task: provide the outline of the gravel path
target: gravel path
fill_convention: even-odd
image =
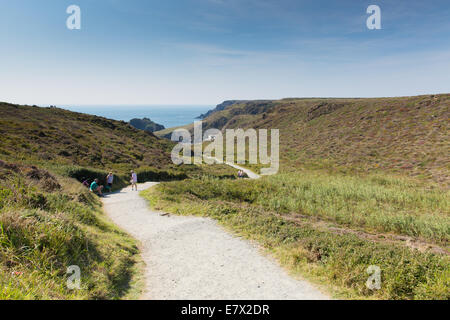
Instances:
[[[142,253],[146,266],[146,290],[143,299],[184,299],[188,300],[241,299],[257,300],[262,299],[326,299],[328,298],[308,283],[291,278],[272,258],[262,255],[258,247],[245,240],[232,236],[221,228],[214,220],[206,218],[165,215],[150,210],[146,201],[128,187],[103,198],[104,208],[108,216],[118,225],[142,243]],[[154,186],[156,183],[139,184],[139,191]]]
[[[240,166],[234,163],[229,162],[225,162],[223,163],[234,168],[238,170],[241,170],[245,172],[250,179],[258,179],[262,177],[258,174],[257,174],[250,170]],[[212,157],[208,157],[208,158],[216,161],[216,163],[219,163],[219,160],[216,158]]]

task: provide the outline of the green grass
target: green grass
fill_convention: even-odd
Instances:
[[[0,168],[0,299],[115,299],[131,297],[137,297],[139,293],[138,275],[140,258],[136,242],[112,224],[103,214],[98,198],[72,179],[54,175],[42,170],[25,166],[8,167],[4,163]],[[70,265],[78,265],[81,269],[81,290],[69,290],[66,285],[67,278],[66,271]],[[30,175],[31,170],[36,174]]]
[[[339,297],[348,298],[393,299],[449,299],[450,268],[448,255],[425,251],[414,250],[398,242],[383,241],[386,232],[395,235],[408,235],[447,247],[449,234],[449,195],[438,188],[411,179],[377,175],[355,176],[328,173],[321,171],[306,171],[301,173],[272,176],[257,180],[222,181],[217,179],[188,180],[176,183],[163,183],[143,193],[153,207],[177,214],[193,214],[212,217],[239,234],[258,241],[272,252],[286,266],[291,270],[327,287]],[[382,289],[377,291],[368,290],[364,284],[368,277],[366,270],[369,265],[378,265],[382,270]],[[378,241],[362,236],[359,232],[383,236]],[[340,230],[357,232],[336,232],[336,227]]]
[[[22,163],[11,163],[0,161],[0,299],[117,299],[138,298],[142,290],[142,272],[143,268],[136,242],[129,236],[118,229],[104,216],[99,199],[80,183],[82,177],[105,179],[107,172],[100,169],[66,165],[49,165],[52,171]],[[196,177],[202,176],[220,179],[229,178],[231,170],[226,166],[185,166],[177,171],[159,170],[152,167],[141,167],[137,171],[140,181],[164,181],[185,179],[189,176]],[[67,290],[66,285],[66,268],[71,265],[79,265],[82,273],[82,290]],[[127,185],[129,175],[116,175],[114,187],[118,189]]]
[[[100,200],[79,183],[85,178],[91,181],[96,178],[104,185],[107,173],[111,171],[115,174],[113,191],[129,185],[131,168],[137,173],[139,182],[178,180],[203,176],[226,178],[231,177],[229,167],[193,166],[174,166],[170,160],[170,153],[173,143],[133,128],[126,123],[54,108],[43,108],[0,103],[0,295],[0,299],[115,299],[138,298],[142,287],[142,264],[135,241],[115,227],[102,213]],[[82,290],[71,291],[66,288],[66,268],[71,265],[79,265],[82,272]]]
[[[231,181],[221,181],[214,179],[191,180],[181,183],[164,185],[160,188],[168,188],[167,193],[182,194],[189,194],[203,200],[218,200],[243,202],[264,208],[265,210],[274,211],[282,215],[299,214],[353,228],[361,228],[368,231],[383,232],[392,232],[397,234],[423,238],[447,246],[449,242],[450,230],[450,197],[449,193],[431,185],[424,185],[411,179],[405,178],[376,175],[362,176],[351,176],[339,174],[330,174],[319,171],[305,171],[301,173],[282,174],[257,180]]]
[[[258,241],[274,254],[283,265],[330,289],[337,297],[385,299],[449,299],[449,255],[430,250],[437,247],[447,253],[450,231],[448,177],[449,132],[447,128],[449,95],[380,99],[290,99],[241,103],[207,117],[203,128],[280,128],[281,174],[256,180],[234,180],[237,171],[226,166],[189,165],[175,166],[170,161],[171,142],[132,128],[127,123],[53,108],[41,108],[0,103],[0,251],[0,299],[121,299],[140,296],[142,264],[135,241],[112,225],[101,212],[100,201],[80,185],[81,178],[99,178],[103,184],[107,172],[113,171],[116,177],[114,189],[128,185],[130,169],[136,170],[141,181],[164,181],[188,179],[180,182],[165,182],[144,193],[156,208],[179,214],[195,214],[213,217],[235,232]],[[66,267],[75,264],[82,268],[82,290],[71,291],[66,288]],[[374,291],[365,288],[368,265],[376,265],[382,268],[382,290]],[[409,242],[418,244],[422,251],[412,250]],[[398,237],[408,237],[404,244]]]

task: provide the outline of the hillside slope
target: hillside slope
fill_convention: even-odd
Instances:
[[[170,141],[160,139],[150,133],[135,129],[127,123],[55,108],[44,108],[0,103],[0,299],[118,299],[139,297],[139,287],[140,259],[136,241],[116,227],[103,215],[99,199],[79,182],[85,179],[92,180],[97,177],[103,185],[108,171],[113,171],[115,176],[113,189],[118,189],[127,185],[130,169],[136,170],[139,181],[161,181],[203,176],[225,178],[232,177],[234,172],[225,167],[197,166],[173,166],[169,153],[173,145]],[[72,290],[65,285],[70,275],[66,273],[68,266],[79,266],[81,273],[81,290]]]
[[[224,110],[235,104],[239,104],[247,102],[248,101],[242,100],[227,100],[229,101],[225,101],[220,104],[217,105],[215,109],[210,110],[204,114],[202,114],[197,118],[199,119],[203,119],[211,115],[216,112]]]
[[[113,225],[102,213],[100,201],[81,184],[70,178],[61,176],[31,165],[10,163],[0,160],[0,300],[12,299],[114,299],[131,297],[136,298],[139,293],[137,288],[131,285],[138,269],[139,253],[136,241]],[[70,275],[66,273],[69,266],[78,266],[80,270],[80,290],[74,290],[65,285]]]
[[[204,130],[211,128],[257,128],[280,129],[280,153],[282,170],[287,170],[304,167],[344,167],[348,170],[381,170],[422,177],[433,180],[443,185],[449,185],[450,152],[450,94],[395,98],[359,99],[287,99],[271,101],[252,101],[234,105],[222,111],[215,112],[204,120]]]
[[[100,200],[79,182],[84,177],[90,180],[97,178],[104,180],[108,169],[115,172],[114,189],[120,188],[126,184],[129,169],[144,167],[143,178],[153,175],[171,177],[165,170],[171,165],[169,152],[171,144],[152,135],[133,128],[126,123],[54,108],[43,108],[0,103],[0,299],[111,299],[136,297],[139,293],[133,284],[139,260],[137,244],[132,238],[119,230],[103,215]],[[81,273],[81,290],[72,290],[66,286],[67,268],[74,265],[79,266]]]
[[[150,133],[135,129],[127,123],[90,115],[72,112],[56,108],[44,108],[0,103],[0,158],[17,160],[26,159],[34,163],[44,163],[67,164],[109,169],[126,170],[144,165],[159,168],[163,168],[171,164],[170,155],[171,143],[160,139]]]
[[[338,297],[370,299],[449,299],[450,247],[449,138],[450,94],[413,97],[373,99],[288,99],[272,101],[253,101],[232,105],[211,114],[203,122],[203,129],[263,128],[280,130],[280,173],[253,181],[249,180],[219,181],[215,179],[192,180],[162,183],[147,193],[154,206],[171,213],[211,217],[240,235],[259,242],[292,271],[325,286]],[[381,269],[382,283],[379,291],[366,287],[369,266],[377,266]],[[247,164],[255,170],[261,167]],[[192,130],[192,125],[184,127]]]

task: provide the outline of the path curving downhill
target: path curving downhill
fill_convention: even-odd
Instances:
[[[328,299],[328,297],[320,292],[307,282],[291,278],[273,259],[262,254],[260,248],[250,242],[229,234],[213,220],[208,218],[167,215],[150,210],[145,199],[141,198],[137,192],[129,187],[103,198],[105,212],[119,226],[140,241],[142,245],[141,252],[146,265],[145,275],[146,281],[144,299],[176,300],[180,299],[193,300],[214,300],[218,299],[229,300],[234,299],[239,300]],[[157,183],[139,184],[140,190],[152,187]]]
[[[243,167],[231,162],[223,162],[223,163],[236,169],[244,171],[250,179],[257,179],[261,178],[261,175],[257,174],[249,169]],[[215,161],[215,163],[221,163],[217,158],[211,157],[206,157],[208,158]]]

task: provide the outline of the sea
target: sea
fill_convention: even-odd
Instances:
[[[89,114],[100,116],[116,120],[122,120],[127,122],[134,118],[148,118],[157,123],[164,125],[165,128],[171,128],[186,125],[198,120],[197,117],[216,107],[212,105],[167,105],[129,106],[125,105],[119,106],[103,106],[99,105],[93,106],[89,106],[85,105],[81,106],[57,106],[67,110]]]

